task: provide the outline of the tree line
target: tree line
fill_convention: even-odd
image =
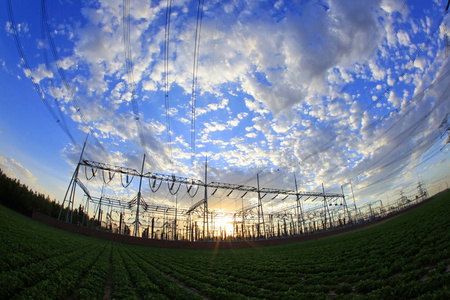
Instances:
[[[58,218],[61,208],[61,204],[54,199],[50,199],[50,197],[32,190],[26,185],[21,183],[20,180],[9,178],[0,168],[0,204],[1,204],[27,216],[31,217],[33,211],[41,213],[50,216],[54,218]],[[78,209],[74,209],[72,213],[72,224],[89,225],[95,220],[89,218],[87,214],[84,213],[82,205]],[[67,208],[64,208],[60,217],[65,219],[67,212]],[[69,210],[69,216],[71,213]]]

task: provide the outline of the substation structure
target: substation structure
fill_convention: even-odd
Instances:
[[[205,165],[204,181],[196,179],[144,171],[145,156],[144,155],[141,171],[120,166],[80,159],[68,187],[58,219],[62,218],[63,209],[66,205],[65,221],[71,223],[76,189],[78,187],[83,191],[86,201],[83,209],[88,215],[90,206],[94,211],[93,216],[95,222],[81,221],[80,225],[94,227],[116,233],[156,239],[197,241],[202,240],[234,240],[263,239],[305,234],[345,226],[356,223],[360,217],[355,204],[349,209],[341,186],[342,194],[334,193],[326,193],[322,184],[322,192],[306,192],[298,191],[295,175],[295,190],[268,188],[261,188],[258,173],[256,187],[246,185],[215,182],[208,182],[207,161]],[[97,176],[102,179],[104,187],[120,177],[121,188],[128,189],[134,178],[139,180],[138,191],[128,191],[133,197],[114,197],[103,194],[94,197],[80,178],[85,177],[88,182]],[[163,187],[174,197],[184,192],[192,198],[192,206],[165,205],[159,204],[154,196]],[[232,199],[240,208],[235,210],[212,209],[208,207],[209,199],[217,197],[217,193],[223,199]],[[147,180],[146,200],[143,195],[143,184]],[[281,208],[269,210],[269,203],[272,208],[276,206]],[[83,168],[85,176],[79,176]],[[102,219],[105,211],[107,216]]]

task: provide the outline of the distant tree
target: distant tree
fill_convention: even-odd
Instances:
[[[19,179],[10,179],[0,168],[0,204],[4,205],[25,215],[31,216],[33,211],[35,211],[52,217],[57,218],[61,209],[61,205],[55,200],[51,200],[50,197],[32,190],[26,185],[21,183]],[[79,209],[75,209],[73,215],[72,223],[77,224],[83,220],[84,211],[82,206],[80,205]],[[66,216],[67,209],[63,208],[62,216]],[[90,219],[86,214],[85,219],[86,220]]]

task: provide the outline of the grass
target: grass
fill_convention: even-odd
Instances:
[[[294,244],[258,248],[207,250],[191,250],[154,248],[123,244],[100,240],[67,232],[41,224],[0,206],[0,298],[43,298],[102,299],[105,293],[116,299],[194,299],[198,298],[229,299],[261,298],[276,299],[412,299],[450,299],[450,193],[446,192],[427,203],[385,223],[359,231],[322,239]]]

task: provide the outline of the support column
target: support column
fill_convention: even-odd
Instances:
[[[350,181],[351,188],[353,200],[354,201],[355,215],[355,223],[357,223],[358,216],[358,212],[356,204],[353,190],[352,186],[352,182]]]
[[[344,205],[344,209],[346,209],[348,218],[349,220],[349,222],[351,222],[351,218],[348,208],[346,201],[344,192],[342,184],[341,187],[342,194]]]
[[[80,156],[79,161],[70,182],[67,190],[62,204],[61,205],[60,211],[58,216],[58,220],[60,220],[65,201],[66,201],[67,195],[70,189],[72,191],[71,192],[69,196],[69,201],[67,206],[66,219],[66,224],[68,221],[68,213],[70,209],[71,205],[71,203],[73,207],[74,195],[74,190],[76,186],[76,182],[78,178],[79,167],[82,160],[82,159],[87,141],[89,134],[87,134],[82,150]]]
[[[145,155],[144,153],[143,159],[141,171],[140,176],[139,191],[138,189],[137,202],[136,214],[135,223],[134,236],[138,236],[139,234],[139,211],[141,199],[141,188],[142,184],[143,172],[145,161]]]
[[[103,184],[102,189],[101,196],[99,200],[98,213],[98,217],[97,221],[98,219],[99,228],[101,228],[101,213],[102,199],[104,190],[104,186]]]
[[[66,217],[65,222],[68,223],[69,223],[69,211],[71,212],[71,216],[70,223],[72,223],[73,209],[73,204],[75,197],[76,187],[78,175],[79,167],[79,163],[75,172],[75,178],[73,182],[72,187],[69,198],[69,200],[66,213]]]
[[[294,171],[294,177],[296,194],[297,210],[297,233],[299,234],[305,230],[304,226],[304,222],[303,213],[300,200],[301,199],[298,191],[298,187],[295,173]],[[302,222],[300,222],[300,220],[301,218]],[[302,227],[302,231],[301,229]]]
[[[177,195],[175,195],[176,201],[175,210],[175,214],[174,229],[174,240],[178,240],[177,231],[177,203],[178,203],[177,199]]]
[[[258,224],[257,229],[258,239],[261,235],[261,232],[260,227],[261,223],[261,219],[262,217],[263,231],[263,236],[266,237],[265,230],[265,226],[263,210],[261,197],[260,192],[259,173],[257,175],[257,184],[258,202]]]
[[[208,204],[207,185],[207,158],[206,156],[205,169],[205,173],[204,192],[204,203],[203,222],[203,238],[209,239],[209,231],[208,212]],[[206,228],[206,236],[205,233],[205,226]]]
[[[153,240],[154,236],[154,224],[155,218],[153,215],[151,225],[151,237]]]
[[[90,197],[86,196],[86,202],[85,206],[86,212],[83,211],[82,221],[81,222],[81,226],[85,226],[84,225],[85,215],[88,219],[86,223],[86,227],[88,227],[89,219],[89,198]]]
[[[242,201],[242,216],[241,214],[242,220],[242,227],[241,225],[242,238],[245,239],[245,219],[244,202],[244,196],[241,197]]]
[[[119,227],[119,232],[117,233],[122,234],[122,224],[123,214],[124,213],[120,212]]]
[[[324,218],[324,228],[322,229],[326,230],[327,224],[327,214],[326,214],[328,207],[327,209],[326,197],[323,182],[322,184],[323,195],[324,201],[324,212],[323,210]]]

